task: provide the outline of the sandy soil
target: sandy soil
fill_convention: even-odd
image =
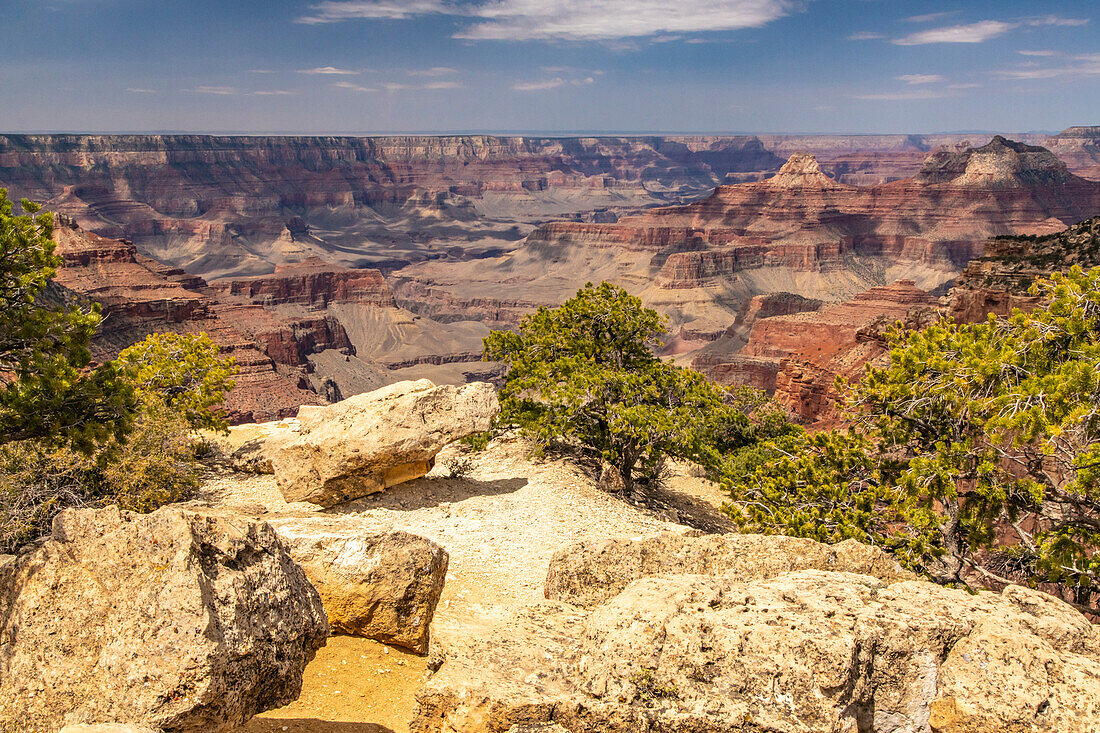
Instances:
[[[725,531],[729,523],[717,509],[724,497],[717,487],[691,475],[689,466],[676,467],[662,491],[628,498],[610,495],[567,460],[532,461],[527,458],[528,444],[517,440],[494,441],[485,452],[465,456],[456,446],[444,450],[429,476],[327,511],[357,516],[366,532],[400,529],[431,538],[451,553],[447,582],[433,625],[454,627],[542,597],[546,571],[553,552],[578,541],[605,537],[636,538],[668,531]],[[365,639],[335,636],[306,669],[302,695],[294,704],[260,715],[240,730],[250,733],[277,731],[333,733],[404,733],[415,708],[414,694],[428,674],[426,659]],[[318,511],[312,504],[286,504],[271,477],[224,474],[210,478],[205,487],[207,500],[260,516]]]

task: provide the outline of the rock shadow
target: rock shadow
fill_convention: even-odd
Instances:
[[[382,725],[371,723],[324,721],[319,719],[293,719],[253,718],[247,725],[236,730],[240,733],[394,733],[393,729]]]
[[[529,483],[526,477],[499,479],[484,481],[472,479],[444,477],[424,477],[395,486],[381,492],[330,508],[326,513],[335,514],[352,514],[377,509],[387,509],[395,511],[411,511],[438,506],[445,503],[454,503],[480,496],[498,496],[512,493],[521,489]]]

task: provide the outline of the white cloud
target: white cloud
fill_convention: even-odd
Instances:
[[[193,88],[184,90],[186,92],[199,94],[222,95],[233,95],[237,94],[236,88],[227,86],[197,86]]]
[[[558,77],[539,81],[523,82],[514,83],[512,88],[517,91],[539,91],[553,89],[565,86],[587,86],[595,83],[595,78],[591,76],[581,78],[569,79]]]
[[[956,10],[952,11],[936,12],[927,14],[910,16],[903,19],[905,22],[918,23],[923,23],[932,22],[946,18],[959,13],[961,11]]]
[[[357,19],[402,19],[427,14],[443,14],[477,19],[454,34],[456,38],[482,40],[606,40],[648,37],[664,34],[735,30],[765,25],[800,9],[810,0],[681,0],[671,3],[666,0],[482,0],[464,5],[449,0],[333,0],[312,6],[312,14],[297,20],[309,24],[329,23]]]
[[[919,45],[937,43],[980,43],[1003,35],[1013,30],[1023,27],[1041,27],[1045,26],[1064,27],[1073,27],[1087,25],[1090,19],[1068,18],[1052,15],[1034,17],[1018,18],[1008,21],[985,20],[969,24],[943,27],[926,30],[893,40],[894,45]],[[929,18],[933,16],[915,16],[915,18]]]
[[[556,78],[541,81],[525,82],[518,82],[513,85],[513,89],[519,91],[536,91],[547,90],[556,88],[566,85],[565,79],[558,77]]]
[[[343,69],[329,66],[298,70],[298,73],[312,75],[356,75],[360,73],[359,71]]]
[[[440,0],[365,0],[360,2],[345,0],[333,0],[319,3],[310,8],[315,14],[298,18],[295,22],[314,25],[357,19],[402,19],[424,14],[448,12],[448,5]]]
[[[274,70],[268,69],[249,69],[247,73],[260,74],[271,74],[275,73]]]
[[[251,93],[254,96],[292,96],[298,93],[294,91],[284,90],[258,90]]]
[[[1048,15],[1039,17],[1026,19],[1022,21],[1025,25],[1034,26],[1078,27],[1089,24],[1090,19],[1072,18],[1065,18],[1054,15]]]
[[[449,75],[458,73],[457,69],[449,67],[431,67],[433,68],[418,70],[408,70],[406,73],[411,76],[436,77]]]
[[[944,92],[925,89],[906,91],[888,93],[866,94],[851,95],[853,99],[882,101],[904,101],[937,99],[946,97],[951,95]]]
[[[1057,51],[1043,50],[1020,50],[1016,53],[1026,56],[1035,57],[1051,57],[1059,55]]]
[[[349,82],[336,82],[330,85],[335,88],[349,90],[359,92],[377,92],[377,89],[359,85]]]
[[[160,93],[156,90],[144,88],[127,88],[125,91],[129,93],[138,94],[157,94]]]
[[[944,76],[933,74],[908,74],[895,77],[898,80],[910,85],[930,84],[946,81]]]
[[[847,40],[858,41],[882,39],[886,37],[881,33],[869,32],[859,32],[847,36]]]
[[[993,77],[1009,80],[1029,80],[1063,78],[1078,78],[1100,76],[1100,53],[1074,56],[1070,62],[1059,66],[1047,67],[1039,66],[1033,61],[1013,69],[1006,69],[993,72]]]
[[[1013,23],[988,20],[965,25],[942,27],[919,32],[893,41],[896,45],[920,45],[938,43],[979,43],[1003,35],[1018,26]]]
[[[462,83],[455,81],[438,81],[425,84],[422,88],[429,90],[436,90],[455,89],[462,88]]]

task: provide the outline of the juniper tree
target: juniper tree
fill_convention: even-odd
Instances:
[[[989,582],[1056,583],[1078,604],[1087,605],[1100,599],[1100,267],[1087,272],[1078,268],[1037,281],[1030,290],[1045,303],[1033,311],[961,326],[946,318],[921,332],[893,332],[889,366],[868,369],[862,382],[850,393],[847,406],[852,430],[789,438],[771,443],[757,468],[747,475],[729,472],[726,481],[734,501],[727,509],[743,529],[806,536],[829,542],[852,537],[891,548],[912,567],[944,582],[971,584],[977,577]]]
[[[725,392],[694,371],[663,362],[654,354],[666,329],[663,319],[623,289],[606,282],[596,286],[589,283],[558,308],[542,308],[523,319],[517,331],[493,331],[485,340],[485,358],[503,361],[509,369],[500,393],[502,404],[500,422],[519,426],[541,444],[570,444],[592,457],[615,467],[628,488],[636,479],[653,480],[663,457],[680,457],[715,467],[722,450],[735,448],[751,440],[752,425],[743,412],[724,404]]]

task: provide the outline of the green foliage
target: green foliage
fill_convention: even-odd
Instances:
[[[628,489],[636,478],[654,480],[664,456],[682,457],[716,470],[724,450],[751,442],[751,422],[742,412],[724,404],[725,391],[707,382],[701,374],[662,362],[654,353],[666,328],[660,316],[621,288],[605,282],[596,287],[589,283],[559,308],[543,308],[524,318],[517,332],[493,331],[485,340],[485,358],[505,362],[509,370],[501,392],[501,424],[517,425],[543,446],[566,444],[578,447],[589,456],[615,466]]]
[[[222,430],[228,426],[223,415],[217,409],[234,385],[231,377],[239,373],[233,358],[222,359],[219,355],[221,349],[205,334],[180,334],[168,332],[152,334],[142,341],[127,348],[120,353],[118,362],[125,378],[132,383],[141,401],[146,404],[152,400],[162,402],[168,408],[181,414],[192,428]]]
[[[52,217],[28,201],[21,202],[25,215],[16,216],[4,190],[0,192],[0,552],[13,551],[47,532],[54,515],[64,508],[117,504],[125,509],[145,512],[185,497],[198,485],[192,428],[225,428],[225,418],[213,409],[231,388],[236,365],[219,357],[218,348],[206,335],[156,334],[125,350],[117,361],[93,367],[89,345],[101,321],[99,309],[53,304],[60,299],[49,283],[61,261],[51,240]]]
[[[115,504],[126,510],[148,512],[168,503],[185,499],[198,487],[198,471],[194,456],[195,445],[186,420],[178,411],[151,402],[135,421],[133,429],[124,442],[111,437],[94,457],[73,448],[39,440],[20,441],[0,445],[0,553],[14,552],[48,532],[54,516],[64,508],[98,507]]]
[[[1016,311],[1008,318],[961,326],[945,319],[918,333],[893,332],[890,366],[869,370],[848,399],[854,430],[773,442],[757,469],[747,474],[726,473],[734,502],[728,509],[743,528],[834,541],[850,537],[890,547],[911,566],[943,582],[966,583],[976,575],[988,580],[1059,584],[1083,605],[1100,594],[1100,267],[1086,273],[1075,266],[1068,274],[1038,280],[1031,290],[1047,304],[1030,313]]]
[[[78,449],[89,453],[98,442],[125,434],[136,402],[131,388],[118,374],[113,363],[90,369],[89,343],[101,320],[98,308],[48,307],[41,301],[45,288],[62,260],[53,251],[51,214],[40,211],[37,205],[25,200],[21,204],[26,215],[15,215],[5,190],[0,189],[0,374],[4,382],[0,388],[0,443],[34,438],[69,442]]]

